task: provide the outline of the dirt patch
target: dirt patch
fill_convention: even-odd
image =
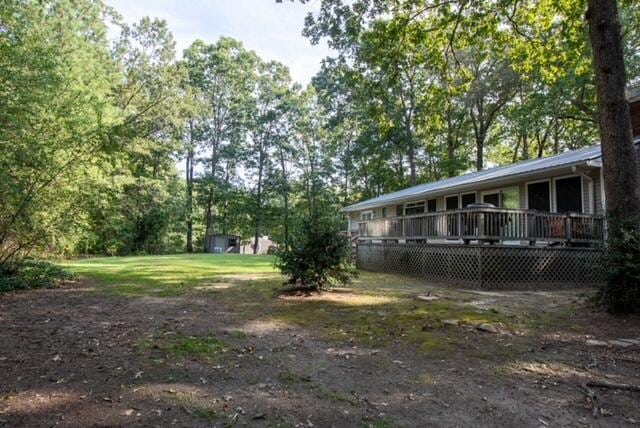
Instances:
[[[96,294],[97,283],[84,281],[55,290],[39,290],[0,296],[0,426],[226,426],[230,425],[273,426],[625,426],[640,422],[639,392],[597,389],[601,417],[593,418],[591,401],[578,387],[588,379],[604,379],[611,382],[640,383],[640,349],[588,346],[588,339],[607,340],[638,336],[640,317],[613,317],[591,311],[575,291],[492,293],[438,288],[392,276],[383,276],[377,286],[371,273],[351,288],[300,299],[274,297],[271,283],[260,287],[236,282],[230,277],[213,293],[200,289],[180,296],[132,298]],[[467,327],[472,322],[492,322],[507,326],[511,334],[496,334]],[[417,301],[415,296],[431,292],[441,297],[439,301]],[[447,326],[442,320],[452,318],[469,321]]]

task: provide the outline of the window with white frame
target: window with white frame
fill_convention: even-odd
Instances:
[[[473,192],[469,193],[461,194],[461,207],[465,209],[468,205],[476,203],[476,192]]]
[[[410,202],[405,204],[404,213],[406,215],[420,214],[425,212],[425,201],[418,201],[414,202]]]
[[[373,211],[365,211],[361,213],[361,220],[364,221],[369,221],[373,219]]]
[[[454,210],[459,208],[459,199],[460,201],[459,195],[453,195],[449,196],[445,196],[445,209],[448,210]]]
[[[527,208],[547,212],[551,212],[551,195],[550,180],[544,180],[535,182],[527,183]]]
[[[515,209],[519,208],[520,204],[519,197],[519,190],[517,186],[508,188],[501,190],[501,207],[504,208]]]
[[[498,190],[490,191],[483,192],[482,197],[482,201],[485,203],[490,203],[497,207],[503,208],[516,209],[520,207],[519,193],[519,189],[516,185],[512,187],[510,187]]]
[[[556,212],[562,213],[573,212],[583,212],[583,202],[582,179],[578,176],[568,177],[555,179]]]

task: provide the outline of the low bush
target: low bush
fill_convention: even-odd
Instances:
[[[312,218],[304,220],[299,230],[294,233],[289,244],[277,251],[276,265],[288,279],[287,283],[291,289],[297,289],[313,291],[320,291],[335,286],[348,283],[357,272],[351,261],[351,250],[349,240],[339,234],[340,224],[332,219]]]
[[[73,273],[55,264],[42,260],[28,259],[19,261],[9,262],[0,265],[0,292],[4,292],[23,289],[48,288],[52,288],[57,286],[63,281],[75,278]]]

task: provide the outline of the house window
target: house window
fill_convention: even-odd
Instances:
[[[397,205],[396,208],[396,216],[400,216],[404,215],[404,205]]]
[[[484,203],[488,203],[492,204],[497,207],[504,208],[515,209],[519,208],[520,204],[519,199],[519,192],[518,187],[509,187],[511,188],[500,189],[502,190],[484,193],[482,199]]]
[[[580,176],[560,179],[555,180],[556,200],[556,211],[561,213],[572,212],[583,212],[582,201],[582,185]]]
[[[405,204],[405,210],[404,208],[405,215],[421,214],[424,213],[425,209],[425,203],[424,201],[420,201],[418,202],[413,202]]]
[[[437,206],[436,199],[429,199],[427,203],[427,212],[435,212],[437,208]]]
[[[542,181],[544,182],[531,183],[527,185],[527,198],[528,208],[547,212],[551,211],[550,202],[550,185],[549,181]]]
[[[459,205],[459,199],[458,195],[454,195],[456,196],[450,196],[445,198],[445,206],[446,210],[453,210],[458,209]]]
[[[516,209],[520,207],[519,200],[519,192],[517,187],[511,187],[513,188],[508,188],[501,191],[501,207],[503,208]]]
[[[387,216],[387,209],[388,208],[384,207],[382,209],[382,218],[386,218]]]
[[[500,195],[499,191],[494,193],[487,193],[483,195],[483,201],[484,203],[488,203],[494,205],[495,207],[499,207],[500,205]]]
[[[471,204],[474,204],[476,201],[476,196],[475,192],[471,193],[463,194],[461,196],[462,205],[462,208],[464,208]]]
[[[361,220],[364,221],[369,221],[373,219],[373,212],[371,211],[361,212]]]

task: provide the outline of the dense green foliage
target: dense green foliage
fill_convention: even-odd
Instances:
[[[343,174],[344,193],[356,197],[371,197],[417,182],[432,181],[473,169],[548,155],[598,142],[593,68],[585,12],[587,2],[580,0],[540,0],[482,2],[448,1],[323,0],[318,14],[307,16],[305,33],[314,43],[325,39],[338,54],[327,60],[314,82],[330,116],[330,129],[343,141],[338,153],[338,171]],[[640,77],[640,5],[636,2],[622,0],[621,7],[628,75],[633,79]]]
[[[0,265],[0,292],[28,289],[45,288],[51,288],[57,286],[60,282],[73,279],[75,275],[71,272],[61,267],[46,261],[40,260],[27,259],[16,262],[11,262]]]
[[[611,238],[609,242],[607,266],[609,276],[607,285],[603,286],[595,296],[595,303],[611,312],[640,312],[640,229],[634,224],[611,228],[620,235]]]
[[[99,0],[29,2],[10,0],[0,6],[0,122],[0,207],[0,264],[17,261],[31,254],[68,256],[77,254],[114,255],[170,253],[203,249],[205,233],[238,233],[247,242],[264,234],[285,242],[290,223],[307,212],[310,199],[326,201],[329,212],[335,212],[337,197],[333,191],[332,148],[325,146],[322,114],[312,87],[305,90],[292,82],[284,64],[263,61],[234,38],[221,38],[215,45],[196,40],[178,61],[172,36],[163,20],[144,18],[131,26],[121,22],[116,12]],[[108,25],[121,30],[116,40],[107,40]],[[186,162],[186,180],[181,179],[177,165],[183,158]]]
[[[101,0],[4,0],[0,10],[0,267],[34,255],[121,255],[203,250],[207,233],[236,233],[248,244],[267,234],[291,250],[296,244],[316,249],[322,228],[296,236],[296,225],[320,212],[336,214],[338,206],[421,182],[435,180],[468,171],[591,145],[597,138],[594,81],[584,0],[465,1],[322,0],[319,13],[306,19],[305,34],[313,43],[325,39],[335,51],[307,88],[293,82],[285,65],[262,59],[233,38],[223,37],[213,44],[196,39],[179,59],[166,22],[148,17],[128,26]],[[628,76],[635,80],[640,74],[640,2],[620,0]],[[110,27],[120,30],[116,41],[106,37]],[[308,281],[305,267],[293,276]],[[621,248],[632,242],[621,236]]]
[[[106,36],[108,22],[118,23],[112,11],[99,1],[9,2],[3,2],[0,12],[3,31],[0,35],[1,98],[0,163],[0,264],[21,258],[35,251],[44,254],[159,252],[175,250],[170,233],[179,228],[183,210],[179,197],[184,193],[175,171],[175,156],[180,148],[175,100],[178,95],[172,39],[163,21],[145,19],[132,27],[121,25],[121,38],[111,46]]]
[[[306,35],[314,42],[326,37],[335,52],[307,89],[293,83],[284,64],[265,62],[235,39],[223,38],[213,44],[195,41],[178,61],[172,36],[164,21],[146,18],[130,26],[119,21],[118,15],[99,0],[28,2],[9,0],[0,8],[3,31],[0,35],[0,120],[5,123],[0,132],[0,263],[29,254],[96,254],[119,255],[202,250],[206,233],[237,233],[248,243],[264,234],[286,244],[292,227],[319,205],[328,212],[336,212],[337,206],[415,183],[455,175],[475,167],[504,163],[591,144],[596,138],[593,80],[581,2],[528,1],[511,10],[506,6],[452,1],[437,8],[429,2],[323,1],[319,14],[307,20]],[[630,75],[640,71],[639,6],[629,1],[622,9]],[[110,43],[105,34],[108,24],[121,28],[119,37]],[[184,180],[175,164],[184,161]]]
[[[303,221],[299,229],[292,235],[289,245],[282,247],[277,254],[276,265],[288,279],[287,284],[295,289],[305,289],[313,291],[325,290],[331,287],[346,284],[356,275],[356,270],[351,261],[351,249],[349,239],[340,234],[340,225],[330,219],[312,216]]]

